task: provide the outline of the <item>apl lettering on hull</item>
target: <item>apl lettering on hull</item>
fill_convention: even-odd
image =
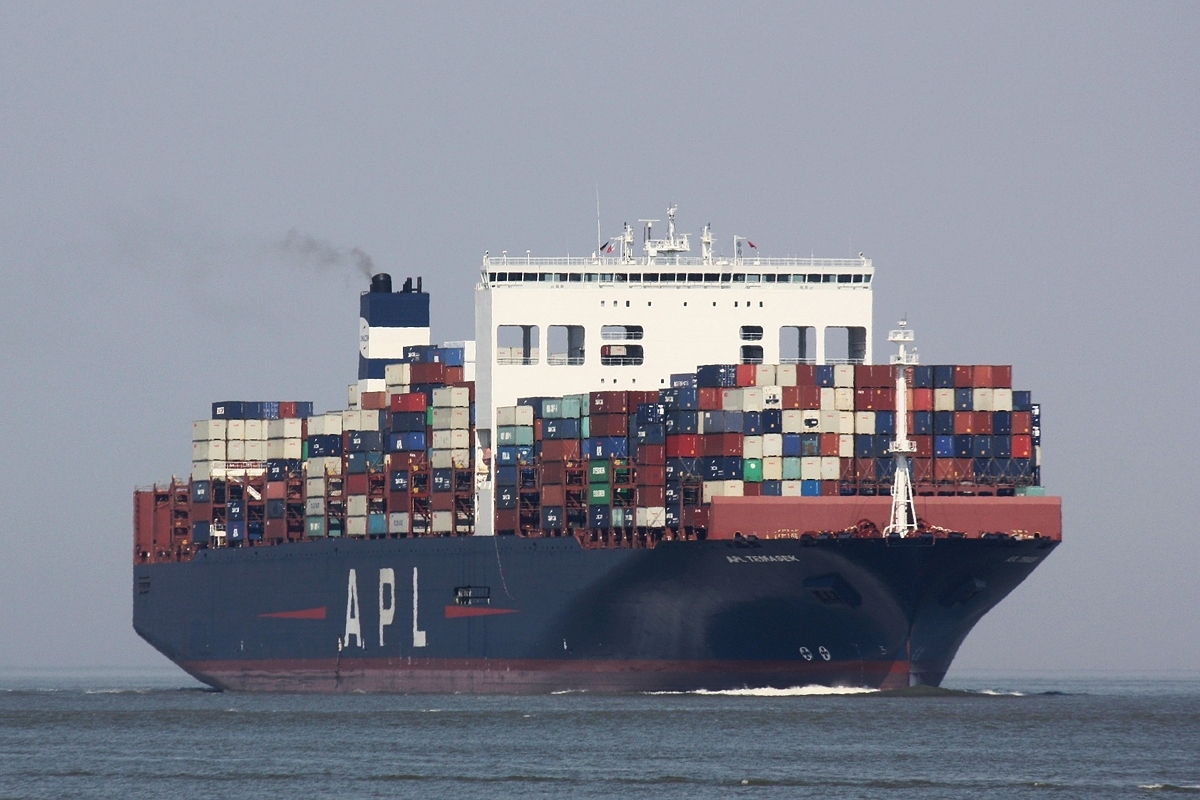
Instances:
[[[349,648],[353,639],[361,650],[366,648],[366,642],[362,633],[362,625],[356,568],[350,568],[348,574],[345,631],[343,637],[338,640],[338,649]],[[379,646],[382,650],[385,646],[385,628],[393,624],[396,610],[396,577],[394,568],[379,568],[379,623],[378,630]],[[427,643],[426,632],[419,627],[419,569],[414,567],[412,573],[412,647],[423,648]]]

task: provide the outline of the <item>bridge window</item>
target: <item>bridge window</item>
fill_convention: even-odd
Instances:
[[[809,326],[782,326],[779,333],[780,363],[792,363],[811,364],[816,362],[816,328]]]
[[[643,327],[639,325],[606,325],[601,327],[601,336],[603,340],[610,341],[618,341],[641,340],[644,335]]]
[[[759,364],[763,363],[763,348],[758,345],[743,345],[741,348],[741,364]]]
[[[539,330],[537,325],[500,325],[497,329],[496,363],[503,365],[531,365],[539,363]]]
[[[569,325],[552,325],[548,327],[547,346],[547,365],[583,365],[585,353],[584,344],[585,330],[583,326]]]
[[[752,325],[745,325],[740,327],[740,338],[744,341],[759,341],[763,339],[763,330],[762,326]]]
[[[644,354],[642,346],[638,345],[623,344],[621,345],[605,345],[601,347],[601,365],[606,366],[631,366],[642,365],[644,361]]]
[[[865,362],[866,348],[866,328],[853,326],[839,327],[830,326],[825,329],[825,363],[851,363],[858,364]]]

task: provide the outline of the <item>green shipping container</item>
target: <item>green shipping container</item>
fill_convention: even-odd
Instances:
[[[593,484],[589,487],[588,498],[589,505],[609,505],[611,502],[611,490],[608,484]]]
[[[762,482],[763,478],[762,463],[762,459],[744,459],[744,481],[751,482]]]
[[[532,446],[534,442],[534,427],[519,426],[515,428],[516,436],[515,444],[518,446]]]
[[[344,523],[341,518],[331,517],[328,520],[328,536],[333,537],[338,537],[342,536],[344,528]]]
[[[1028,486],[1026,487],[1017,487],[1015,493],[1017,496],[1040,497],[1045,497],[1045,488],[1041,486]]]
[[[590,438],[590,417],[585,414],[581,419],[581,438],[585,439]],[[584,404],[584,409],[586,410],[588,404]]]
[[[310,538],[326,537],[326,525],[324,516],[311,516],[306,518],[306,535]]]
[[[562,418],[580,418],[582,413],[583,408],[587,406],[586,396],[574,395],[564,396],[562,403]]]
[[[562,399],[556,398],[544,398],[542,402],[542,419],[558,419],[563,417],[563,403]]]
[[[309,460],[309,445],[307,439],[303,439],[301,448],[302,450],[301,459],[305,461]]]
[[[801,480],[801,459],[798,457],[785,457],[783,460],[783,467],[782,480]]]
[[[589,462],[589,483],[601,483],[606,484],[611,482],[611,468],[609,461],[598,460]]]

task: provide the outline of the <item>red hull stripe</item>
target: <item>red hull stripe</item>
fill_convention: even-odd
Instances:
[[[450,619],[469,617],[477,617],[488,616],[512,613],[516,613],[518,609],[499,608],[489,607],[478,607],[451,605],[445,606],[445,618]]]
[[[326,607],[316,607],[307,609],[266,613],[258,615],[261,618],[294,619],[313,620],[322,620],[326,619]]]

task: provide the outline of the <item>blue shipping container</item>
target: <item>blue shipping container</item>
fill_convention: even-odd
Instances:
[[[821,496],[821,485],[819,480],[803,480],[801,483],[801,492],[802,496]]]
[[[937,365],[933,366],[934,378],[934,388],[955,388],[954,377],[955,369],[953,365]]]
[[[794,434],[786,433],[782,435],[783,456],[788,457],[800,457],[802,454],[802,434]]]
[[[955,454],[954,437],[951,433],[950,435],[936,435],[934,438],[934,455],[938,458],[953,458]]]
[[[934,368],[930,365],[918,365],[913,368],[912,388],[934,388]]]
[[[974,390],[970,388],[957,388],[954,390],[955,400],[955,411],[969,411],[973,410],[973,396]]]
[[[678,387],[673,384],[673,388],[660,390],[659,394],[660,402],[669,409],[690,410],[699,410],[698,395],[698,389],[693,387]],[[694,376],[690,376],[694,381]]]
[[[768,409],[761,412],[762,429],[763,433],[782,433],[782,409]]]
[[[714,388],[736,388],[736,365],[705,365],[698,367],[696,374],[697,387]]]
[[[393,470],[390,474],[390,491],[395,492],[407,492],[409,489],[409,473],[405,470]]]

